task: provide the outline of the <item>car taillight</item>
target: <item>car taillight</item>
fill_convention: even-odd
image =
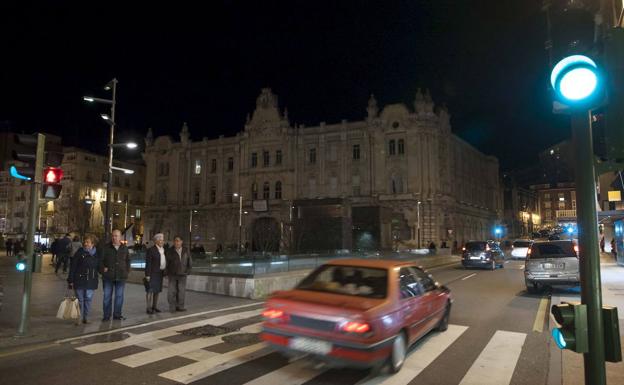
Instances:
[[[579,251],[579,249],[578,245],[574,245],[574,250],[577,255],[578,255]]]
[[[361,334],[369,332],[371,329],[370,325],[368,323],[352,322],[348,322],[344,324],[343,324],[341,328],[342,331],[350,333],[357,333]]]
[[[527,251],[527,256],[530,256],[531,254],[531,249],[530,247]]]
[[[266,309],[268,310],[263,311],[262,316],[270,320],[273,319],[279,319],[283,317],[284,316],[284,312],[280,310],[270,309]]]

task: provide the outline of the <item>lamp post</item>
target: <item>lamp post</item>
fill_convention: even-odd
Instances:
[[[238,245],[238,254],[240,257],[241,253],[242,231],[242,213],[243,215],[242,206],[243,198],[242,194],[236,193],[232,195],[239,198],[239,224]]]
[[[420,225],[420,207],[422,203],[423,202],[419,201],[417,203],[417,248],[419,249],[421,248],[421,244]]]
[[[86,96],[82,98],[87,102],[109,104],[111,107],[111,116],[101,115],[103,119],[108,121],[110,126],[109,143],[109,149],[108,168],[106,192],[105,217],[105,221],[104,225],[105,229],[105,240],[108,241],[110,237],[110,226],[111,222],[110,215],[110,210],[112,177],[113,157],[113,145],[114,141],[115,119],[116,95],[116,89],[118,81],[115,77],[104,87],[106,91],[112,89],[112,99],[104,99]]]

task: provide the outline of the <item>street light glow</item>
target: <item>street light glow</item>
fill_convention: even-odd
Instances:
[[[130,143],[126,143],[126,147],[129,149],[134,149],[138,147],[138,145],[137,144],[133,142],[128,142]]]
[[[83,96],[83,100],[89,102],[94,102],[94,98],[92,97],[87,96]]]
[[[110,119],[108,115],[106,114],[101,114],[101,116],[100,114],[101,118],[108,121]]]
[[[233,197],[237,197],[240,195],[237,193],[233,193]]]

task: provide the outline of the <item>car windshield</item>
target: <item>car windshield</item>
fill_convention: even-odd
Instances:
[[[465,247],[466,249],[466,251],[485,251],[486,249],[487,242],[468,242]]]
[[[514,242],[513,243],[513,247],[520,248],[525,247],[523,248],[530,247],[531,242],[527,241],[516,241]]]
[[[386,269],[381,269],[353,266],[323,265],[314,271],[303,280],[296,288],[300,290],[308,290],[355,296],[374,298],[385,298],[387,294],[387,278],[388,274]]]
[[[537,243],[532,246],[530,255],[530,259],[545,258],[555,258],[576,257],[574,246],[572,242],[549,242],[545,243]]]

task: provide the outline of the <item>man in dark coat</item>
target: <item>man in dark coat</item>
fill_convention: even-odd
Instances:
[[[174,237],[174,246],[166,251],[166,262],[168,281],[168,301],[171,312],[180,311],[185,311],[184,305],[185,301],[186,277],[190,274],[192,267],[192,258],[187,248],[183,247],[183,239],[179,236]]]
[[[5,241],[6,253],[7,257],[11,257],[13,252],[13,240],[9,238]]]
[[[70,235],[68,232],[63,238],[58,241],[57,246],[57,251],[56,260],[57,258],[55,269],[55,273],[57,273],[62,263],[63,265],[63,273],[67,272],[68,263],[71,250],[71,240]]]
[[[112,231],[112,241],[100,247],[100,272],[102,276],[103,290],[103,321],[109,321],[112,313],[114,320],[121,320],[125,319],[122,315],[122,309],[124,298],[125,281],[127,280],[130,269],[130,258],[128,249],[125,245],[121,244],[121,234],[120,230],[116,229]],[[114,311],[113,308],[113,290],[114,292]]]
[[[157,307],[158,298],[163,286],[163,278],[165,274],[166,264],[166,253],[167,249],[164,246],[164,236],[161,232],[154,236],[154,245],[147,250],[146,255],[145,278],[148,282],[148,286],[146,288],[146,304],[147,314],[158,313],[162,311]]]

